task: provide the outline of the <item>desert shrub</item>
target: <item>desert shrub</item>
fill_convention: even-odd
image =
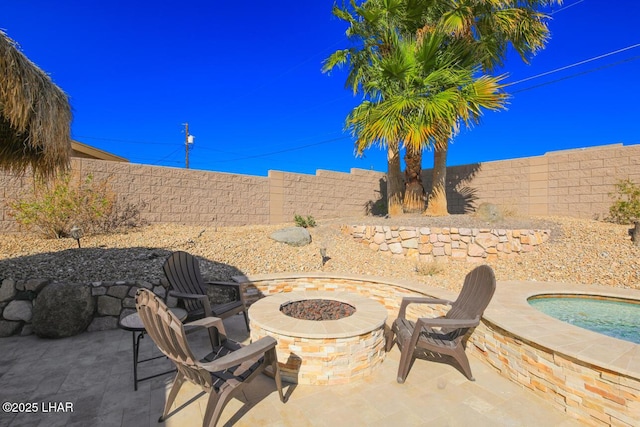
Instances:
[[[28,193],[17,199],[9,202],[10,211],[15,220],[25,228],[51,238],[67,237],[72,226],[81,227],[85,235],[109,232],[122,228],[140,225],[139,206],[118,199],[117,195],[111,188],[108,178],[101,180],[94,180],[92,174],[83,179],[76,175],[66,174],[48,181],[35,179],[32,193]]]
[[[502,205],[498,205],[491,203],[484,202],[486,203],[482,203],[475,209],[474,216],[484,221],[493,222],[498,222],[503,220],[507,218],[517,217],[517,209],[512,206]]]
[[[441,263],[434,261],[429,262],[417,261],[415,267],[415,271],[418,275],[425,276],[435,276],[440,274],[444,272],[444,268]]]
[[[388,207],[386,199],[379,199],[375,201],[369,200],[365,205],[365,214],[371,216],[383,216],[387,215],[388,211]]]
[[[294,221],[297,226],[307,228],[316,226],[316,222],[314,218],[310,215],[305,218],[300,215],[296,214],[294,216]]]
[[[613,198],[614,202],[610,207],[608,220],[618,224],[630,224],[636,221],[640,221],[640,187],[629,179],[618,181],[615,186],[615,192],[608,195]]]

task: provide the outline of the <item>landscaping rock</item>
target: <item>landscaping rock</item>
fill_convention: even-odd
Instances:
[[[166,295],[166,290],[164,287],[160,286],[156,286],[153,288],[153,292],[161,298],[164,299]]]
[[[12,279],[4,279],[0,288],[0,302],[8,301],[13,299],[17,292],[15,285],[15,281]]]
[[[98,314],[108,316],[117,316],[120,314],[122,307],[122,300],[112,296],[104,295],[98,297]]]
[[[107,295],[117,297],[115,298],[123,299],[128,294],[130,287],[126,285],[115,285],[109,287],[107,293]]]
[[[29,279],[25,284],[25,291],[29,291],[33,292],[38,293],[51,281],[47,279]]]
[[[17,321],[21,321],[28,322],[32,319],[33,309],[32,303],[30,301],[20,300],[15,300],[10,302],[3,311],[3,316],[6,320]]]
[[[236,288],[221,285],[209,284],[206,288],[206,292],[212,304],[222,304],[234,301],[237,299],[236,292]]]
[[[291,227],[279,230],[278,230],[271,234],[269,237],[274,240],[283,243],[293,246],[299,247],[300,246],[305,246],[311,243],[311,236],[308,230],[302,227]]]
[[[8,337],[14,334],[19,330],[22,323],[23,322],[15,321],[0,320],[0,337]]]
[[[50,338],[61,338],[75,335],[84,331],[91,322],[95,307],[95,303],[89,286],[85,285],[65,283],[51,283],[42,290],[35,301],[32,321],[35,334],[41,337]]]

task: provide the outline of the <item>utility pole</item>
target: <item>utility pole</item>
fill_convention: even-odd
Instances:
[[[185,163],[186,169],[189,169],[189,145],[194,143],[194,136],[189,134],[189,127],[188,123],[185,123]]]

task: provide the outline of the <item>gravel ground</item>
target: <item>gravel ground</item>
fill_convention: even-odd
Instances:
[[[489,224],[469,215],[453,215],[445,218],[431,218],[419,216],[388,219],[371,217],[361,218],[346,218],[318,221],[318,226],[310,229],[313,241],[306,247],[293,247],[270,240],[269,233],[291,224],[233,227],[200,227],[169,224],[149,226],[118,234],[85,237],[81,240],[82,248],[72,239],[49,240],[25,234],[3,235],[0,241],[0,279],[11,278],[18,280],[48,278],[56,281],[81,282],[132,280],[153,280],[162,277],[162,263],[171,251],[184,250],[203,258],[201,265],[204,277],[211,280],[226,280],[236,274],[318,271],[360,274],[398,278],[454,290],[459,289],[464,276],[473,266],[463,261],[451,261],[448,266],[421,265],[417,261],[390,257],[370,250],[339,231],[339,224],[358,224],[514,228],[536,228],[551,229],[552,239],[534,252],[512,259],[501,259],[491,263],[498,280],[526,280],[592,284],[640,289],[640,247],[633,245],[628,234],[629,227],[582,219],[553,217],[535,218],[509,218],[499,223]],[[323,246],[329,259],[323,267],[319,251]]]

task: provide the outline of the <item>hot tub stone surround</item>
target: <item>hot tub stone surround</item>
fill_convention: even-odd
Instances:
[[[491,261],[498,258],[519,256],[519,254],[533,251],[535,247],[547,241],[550,236],[550,230],[531,230],[521,229],[517,230],[485,228],[445,228],[401,226],[345,225],[342,228],[343,233],[351,235],[356,241],[366,245],[373,250],[391,255],[413,257],[425,262],[447,260],[447,259],[464,260],[477,263]]]
[[[504,376],[551,402],[557,407],[587,425],[637,426],[640,419],[640,345],[617,339],[569,324],[546,315],[529,305],[528,299],[536,295],[555,294],[594,295],[640,301],[639,290],[594,286],[584,286],[561,283],[517,282],[499,282],[496,294],[484,315],[484,320],[472,336],[474,353]]]

